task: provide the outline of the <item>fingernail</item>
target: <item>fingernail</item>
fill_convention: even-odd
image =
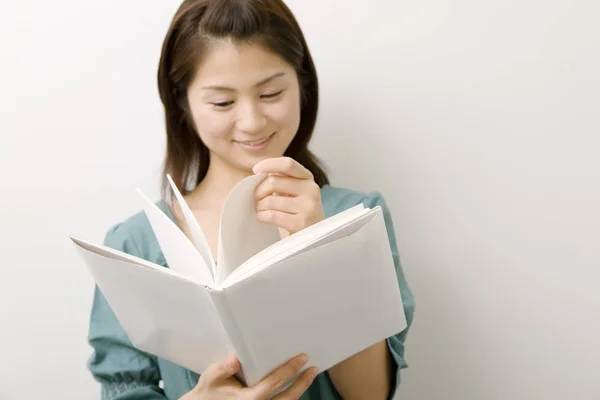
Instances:
[[[310,371],[309,372],[309,376],[311,380],[314,380],[316,377],[318,373],[318,369],[315,367],[311,367]]]
[[[256,174],[260,171],[260,167],[258,165],[258,164],[254,166],[253,169],[252,169],[255,174]]]
[[[308,355],[303,353],[299,356],[299,360],[303,365],[307,362],[309,358],[308,359]]]
[[[238,361],[237,356],[233,355],[230,355],[227,364],[227,368],[233,373],[235,372],[237,365]]]

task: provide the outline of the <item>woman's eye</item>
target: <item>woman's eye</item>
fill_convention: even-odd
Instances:
[[[283,90],[280,91],[275,93],[267,94],[260,96],[263,98],[269,99],[274,98],[280,95],[283,91]]]
[[[225,101],[227,102],[223,102],[211,103],[211,104],[218,108],[223,108],[231,105],[232,103],[233,105],[233,101]]]

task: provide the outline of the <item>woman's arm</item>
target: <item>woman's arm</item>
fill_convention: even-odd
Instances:
[[[334,366],[328,370],[329,375],[336,389],[344,400],[361,400],[365,399],[374,400],[385,400],[389,395],[392,383],[392,359],[385,340],[384,340],[360,352],[340,363]]]

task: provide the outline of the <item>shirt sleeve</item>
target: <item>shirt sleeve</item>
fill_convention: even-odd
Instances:
[[[394,263],[399,287],[400,288],[404,311],[407,323],[407,327],[401,332],[386,339],[389,350],[393,360],[393,379],[391,392],[388,398],[393,398],[400,385],[400,370],[408,367],[405,357],[405,342],[409,329],[412,324],[415,306],[414,298],[411,290],[407,282],[402,268],[397,245],[395,231],[390,211],[383,196],[378,192],[372,192],[362,201],[366,207],[373,208],[377,206],[381,207],[385,222]]]
[[[164,393],[158,386],[161,378],[156,358],[135,348],[132,344],[99,288],[96,285],[90,319],[89,336],[89,343],[93,349],[93,353],[89,360],[88,366],[93,376],[101,385],[101,400],[166,400]],[[131,236],[123,225],[119,224],[110,229],[105,236],[104,245],[139,257],[140,253]]]

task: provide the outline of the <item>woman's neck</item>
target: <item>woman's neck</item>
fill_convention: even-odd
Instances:
[[[191,208],[221,208],[233,187],[246,177],[252,175],[252,171],[247,171],[241,170],[212,158],[207,172],[205,176],[198,186],[190,193],[186,196]]]

